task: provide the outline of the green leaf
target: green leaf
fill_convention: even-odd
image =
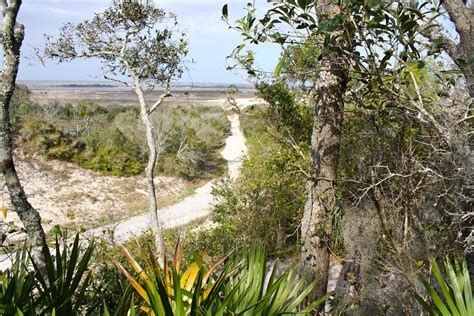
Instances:
[[[224,19],[228,19],[228,4],[225,4],[222,8],[222,15]]]
[[[400,33],[403,34],[404,34],[409,31],[416,27],[418,25],[416,20],[409,20],[402,24]]]
[[[110,316],[110,312],[109,311],[106,302],[105,304],[105,299],[103,302],[104,314],[104,316]]]
[[[421,280],[425,288],[436,306],[441,312],[444,315],[451,315],[447,308],[440,297],[436,292],[431,286],[426,279],[422,278],[421,279]]]
[[[453,299],[446,283],[442,275],[438,265],[436,261],[435,260],[431,260],[431,266],[433,270],[433,274],[434,274],[441,288],[444,297],[449,307],[454,315],[459,315],[459,314],[455,305]],[[440,309],[440,310],[444,315],[444,311]],[[430,295],[434,301],[433,295],[432,297],[430,293]],[[428,287],[427,290],[429,291]]]
[[[274,71],[274,76],[277,77],[279,76],[281,72],[286,70],[288,67],[290,63],[290,59],[288,56],[285,56],[281,57]]]

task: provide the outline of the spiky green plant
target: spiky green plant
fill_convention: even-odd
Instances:
[[[469,276],[469,272],[465,260],[460,264],[456,260],[453,266],[447,257],[444,263],[447,278],[443,277],[440,268],[435,260],[431,260],[431,264],[432,272],[438,283],[441,293],[438,293],[430,283],[422,276],[420,278],[430,298],[426,299],[422,298],[419,294],[415,293],[416,298],[426,311],[431,315],[441,315],[446,316],[450,315],[459,316],[470,316],[474,315],[474,301],[471,281]]]
[[[27,252],[27,248],[24,246],[16,252],[16,256],[11,268],[8,269],[0,274],[0,315],[29,315],[34,314],[32,293],[35,285],[34,274],[28,271],[29,259]]]
[[[47,279],[40,273],[36,273],[37,287],[39,296],[36,300],[37,308],[43,313],[53,313],[53,311],[58,315],[76,315],[83,304],[85,304],[85,292],[91,280],[92,275],[89,272],[88,267],[94,248],[94,240],[89,243],[85,251],[81,251],[79,236],[77,233],[71,248],[68,244],[66,236],[61,244],[56,234],[55,247],[55,253],[54,257],[47,251],[45,251],[45,259],[47,274]],[[40,271],[38,265],[32,260],[33,265],[36,271]]]
[[[139,278],[139,281],[127,271],[120,262],[115,261],[116,265],[129,281],[138,294],[144,302],[144,305],[139,309],[149,315],[195,315],[201,306],[215,289],[218,282],[213,282],[211,278],[214,270],[223,263],[227,256],[223,258],[208,269],[201,263],[206,255],[206,251],[202,251],[199,255],[184,272],[181,272],[181,264],[183,253],[183,243],[180,239],[177,244],[173,262],[170,265],[167,261],[163,268],[160,267],[152,251],[149,246],[145,258],[145,268],[144,270],[125,247],[122,247],[128,261]]]
[[[236,256],[225,265],[230,269],[236,271],[222,282],[222,289],[220,289],[222,299],[217,299],[212,303],[213,307],[207,311],[207,315],[239,315],[246,316],[293,314],[308,315],[318,306],[326,300],[329,294],[311,302],[305,306],[301,306],[304,301],[317,284],[316,280],[307,285],[303,279],[299,277],[296,272],[290,269],[278,275],[278,265],[276,262],[270,270],[268,264],[267,257],[263,249],[255,246],[249,250],[244,252],[242,256]]]
[[[154,255],[149,249],[149,257],[146,261],[146,266],[144,270],[124,247],[124,251],[129,262],[138,275],[139,281],[134,277],[117,261],[116,264],[120,270],[128,279],[145,304],[139,308],[149,315],[259,315],[296,314],[308,314],[328,298],[326,296],[312,302],[305,307],[301,306],[304,300],[316,285],[316,281],[306,286],[304,280],[299,278],[293,271],[285,271],[279,277],[277,273],[278,268],[275,264],[272,269],[267,270],[267,258],[261,247],[254,247],[241,256],[235,256],[224,264],[218,276],[213,273],[227,258],[223,258],[207,270],[202,263],[206,252],[201,253],[185,272],[180,272],[180,264],[182,253],[182,246],[178,246],[173,264],[166,264],[162,270],[157,263]]]

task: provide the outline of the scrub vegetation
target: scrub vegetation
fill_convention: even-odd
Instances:
[[[217,107],[193,106],[163,106],[163,100],[170,95],[171,79],[181,76],[183,55],[187,54],[187,43],[182,32],[175,43],[170,32],[152,28],[167,15],[150,1],[125,0],[113,2],[108,10],[83,23],[65,25],[57,42],[49,36],[42,55],[62,62],[99,55],[111,78],[135,90],[141,107],[101,107],[91,102],[69,105],[40,106],[30,103],[25,87],[14,88],[24,27],[15,20],[22,1],[0,1],[4,16],[1,41],[4,49],[0,130],[0,164],[14,206],[29,235],[29,244],[20,245],[10,269],[0,272],[0,313],[12,315],[287,315],[474,315],[474,301],[472,293],[474,241],[472,141],[474,82],[472,1],[363,1],[303,0],[269,1],[272,6],[262,13],[259,2],[249,2],[239,20],[229,20],[231,5],[222,6],[222,18],[230,29],[241,34],[244,43],[235,48],[229,59],[236,63],[228,68],[245,70],[266,105],[239,106],[234,86],[227,89],[227,101],[239,119],[249,149],[236,180],[226,177],[219,151],[230,130],[225,111]],[[114,238],[90,241],[78,234],[73,240],[58,228],[53,231],[55,242],[47,244],[38,212],[29,204],[15,170],[12,147],[14,134],[23,150],[66,161],[106,174],[125,176],[147,173],[151,217],[155,216],[149,231],[123,244],[115,244]],[[221,175],[214,183],[211,215],[188,226],[163,231],[157,213],[153,173],[180,176],[190,180]],[[257,69],[255,54],[247,44],[277,44],[283,51],[272,75]],[[152,106],[145,103],[142,79],[164,86],[164,93]],[[110,37],[95,36],[95,25],[105,25]],[[458,36],[449,37],[448,19]],[[120,74],[129,75],[133,83],[121,80]],[[176,16],[169,17],[175,27]]]
[[[75,106],[67,104],[39,105],[29,101],[27,87],[20,87],[13,102],[12,119],[21,147],[27,152],[38,153],[49,159],[55,159],[73,162],[84,168],[96,171],[105,175],[126,176],[142,174],[146,166],[147,158],[147,149],[144,129],[140,124],[138,107],[110,106],[99,106],[91,101],[84,101]],[[182,177],[188,180],[208,178],[216,174],[222,174],[226,167],[219,153],[225,142],[230,125],[225,113],[220,107],[200,106],[173,106],[160,108],[157,114],[152,116],[157,125],[156,136],[160,141],[160,157],[157,164],[157,174]]]

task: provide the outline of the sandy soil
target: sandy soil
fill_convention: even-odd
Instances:
[[[143,176],[123,177],[106,176],[87,170],[82,169],[73,164],[60,161],[48,160],[38,156],[26,156],[19,152],[15,153],[17,170],[30,202],[39,212],[42,218],[43,226],[47,232],[55,224],[65,227],[76,228],[82,227],[88,228],[116,221],[143,212],[147,209],[146,183]],[[183,192],[187,185],[184,180],[168,177],[156,177],[159,200],[164,201]],[[11,209],[10,200],[3,178],[0,174],[0,206]],[[16,213],[9,211],[7,217],[0,220],[7,222],[13,221],[21,227],[21,223]]]

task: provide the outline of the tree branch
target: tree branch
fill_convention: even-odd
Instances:
[[[439,30],[437,29],[435,30],[434,31],[432,27],[431,32],[424,31],[423,29],[420,33],[425,37],[431,42],[432,47],[435,42],[435,40],[440,38],[443,40],[444,48],[445,50],[454,62],[458,61],[457,60],[457,43]],[[428,23],[432,23],[432,20],[431,22]]]
[[[4,17],[5,17],[7,12],[6,12],[8,8],[6,0],[0,0],[0,10],[1,10]]]
[[[147,112],[149,114],[153,113],[164,101],[165,99],[166,98],[171,96],[170,80],[168,79],[166,83],[165,90],[165,91],[163,94],[162,93],[158,99]]]
[[[450,19],[455,25],[456,31],[461,35],[465,34],[465,33],[470,31],[470,24],[469,26],[470,16],[469,9],[462,0],[443,0],[442,3],[448,14]]]
[[[416,109],[424,118],[428,123],[432,125],[432,126],[441,137],[443,137],[449,146],[452,146],[451,138],[449,134],[444,127],[440,125],[436,119],[426,110],[423,104],[423,101],[420,90],[415,77],[413,73],[410,70],[409,74],[412,81],[418,98],[418,103],[416,100],[412,100],[412,103]]]
[[[127,82],[127,81],[112,77],[110,77],[106,75],[104,75],[104,79],[105,79],[121,83],[133,89],[134,89],[134,85],[130,84],[130,82]]]

